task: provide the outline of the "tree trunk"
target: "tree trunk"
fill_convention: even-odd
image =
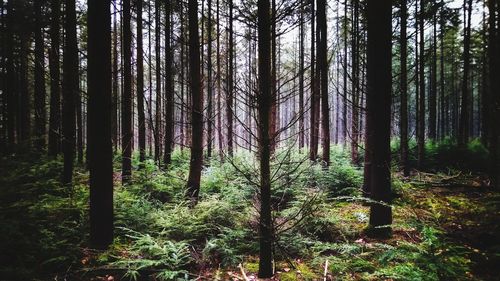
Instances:
[[[63,180],[63,184],[68,185],[72,185],[75,150],[75,138],[76,131],[75,100],[78,94],[78,51],[77,44],[75,0],[67,0],[65,7],[65,37],[63,67],[63,120],[62,124],[63,128],[63,151],[64,157]]]
[[[133,131],[132,126],[132,92],[131,69],[131,59],[132,55],[131,48],[131,14],[130,0],[123,0],[123,49],[124,59],[123,63],[124,75],[124,79],[122,101],[122,158],[122,183],[126,184],[130,182],[132,171],[131,172],[132,165],[131,163],[132,151]]]
[[[318,114],[316,113],[317,109],[318,99],[317,90],[317,85],[316,81],[317,79],[315,69],[315,48],[314,50],[315,42],[315,16],[314,1],[311,1],[311,65],[311,82],[310,86],[311,90],[310,107],[310,148],[309,157],[311,161],[316,161],[318,152],[318,135],[319,131],[318,124],[316,118]]]
[[[100,249],[104,249],[113,242],[113,151],[111,139],[111,110],[112,106],[111,93],[111,25],[110,0],[89,0],[88,5],[88,138],[90,181],[90,240],[93,247]]]
[[[201,173],[203,158],[203,97],[200,76],[200,56],[198,28],[198,5],[196,0],[189,0],[188,4],[189,26],[189,33],[190,81],[192,97],[191,102],[191,120],[192,124],[191,145],[191,154],[189,174],[187,185],[187,194],[193,205],[197,203],[199,194]]]
[[[471,24],[471,20],[472,0],[464,0],[464,49],[463,58],[464,64],[462,84],[461,101],[459,128],[459,137],[458,141],[460,146],[465,146],[469,139],[470,130],[469,125],[469,112],[470,108],[469,101],[470,96],[469,89],[470,56]]]
[[[352,83],[352,103],[351,136],[351,158],[353,163],[357,163],[359,156],[358,150],[359,128],[359,77],[359,65],[358,67],[359,53],[358,41],[359,33],[359,0],[354,0],[353,14],[352,35],[352,48],[351,52],[352,58],[352,73],[351,77]]]
[[[367,29],[368,33],[367,50],[367,118],[370,122],[367,129],[372,134],[367,152],[371,154],[372,165],[370,171],[371,196],[373,200],[390,203],[391,189],[390,158],[390,135],[391,113],[391,84],[392,80],[391,67],[391,37],[392,33],[391,22],[391,1],[367,0]],[[370,212],[370,224],[375,234],[383,235],[389,233],[392,220],[392,212],[389,206],[372,202]]]
[[[418,14],[419,30],[420,41],[419,42],[419,81],[418,109],[417,132],[418,132],[417,139],[417,149],[418,167],[422,168],[425,155],[425,89],[425,54],[424,19],[425,7],[424,0],[420,0],[420,13]]]
[[[60,0],[51,0],[51,8],[52,14],[51,14],[50,37],[51,44],[49,54],[50,80],[50,109],[49,124],[48,147],[48,151],[49,155],[54,156],[58,155],[61,150],[61,101],[60,68],[59,60],[60,60],[59,50],[60,44]]]
[[[172,59],[171,36],[171,5],[168,0],[166,4],[166,15],[165,26],[166,40],[165,44],[166,50],[166,60],[165,73],[166,85],[165,92],[166,102],[166,106],[165,110],[166,114],[165,138],[164,149],[164,165],[167,166],[171,163],[171,158],[173,146],[174,122],[174,94],[172,74]]]
[[[436,140],[436,127],[437,105],[437,40],[436,15],[434,15],[433,18],[432,48],[432,55],[430,58],[431,65],[430,69],[430,73],[431,77],[430,82],[431,85],[429,93],[429,121],[428,128],[429,138],[432,142]]]
[[[208,0],[208,11],[207,34],[208,39],[207,56],[207,99],[208,101],[207,108],[207,157],[210,159],[212,155],[213,137],[213,118],[214,120],[213,111],[213,96],[212,85],[213,87],[212,78],[212,1]]]
[[[141,163],[145,161],[146,151],[146,127],[145,123],[144,100],[144,77],[143,54],[143,31],[142,33],[143,25],[142,14],[143,10],[142,5],[142,0],[138,0],[140,1],[136,1],[137,5],[137,31],[136,35],[137,41],[137,83],[136,87],[137,95],[138,128],[139,159]]]
[[[269,0],[258,0],[258,63],[259,91],[257,99],[258,107],[258,116],[259,124],[258,128],[259,144],[260,184],[260,212],[259,235],[260,244],[259,261],[259,269],[258,274],[259,278],[270,278],[273,274],[272,257],[273,231],[271,212],[271,173],[270,169],[271,139],[269,133],[270,119],[272,103],[272,89],[268,86],[272,83],[270,69],[271,69],[270,26],[270,5]]]
[[[401,75],[400,85],[401,91],[400,118],[400,149],[401,165],[403,170],[404,176],[409,176],[410,168],[409,170],[408,151],[408,92],[407,69],[407,20],[408,16],[407,5],[407,0],[402,0],[401,5],[401,19],[400,42],[401,55],[400,59]]]
[[[161,92],[161,45],[160,47],[161,40],[160,36],[161,26],[160,18],[161,6],[161,0],[155,0],[155,53],[156,75],[156,96],[155,100],[156,104],[155,113],[155,158],[156,162],[160,162],[161,152],[161,146],[162,140],[161,135],[161,114],[162,110],[161,101],[162,97]]]
[[[304,70],[305,72],[304,65],[304,39],[305,35],[304,22],[304,17],[305,9],[303,0],[301,0],[300,7],[300,15],[299,38],[300,36],[299,43],[299,110],[298,114],[299,122],[299,149],[303,148],[305,144],[305,138],[304,133],[305,128],[304,123]]]
[[[46,112],[45,101],[46,97],[45,78],[45,66],[44,45],[43,30],[44,26],[42,18],[42,0],[34,0],[34,9],[36,25],[35,28],[35,50],[34,73],[34,102],[35,132],[36,136],[35,145],[36,149],[44,149],[46,145]]]
[[[233,88],[234,84],[233,79],[233,64],[234,56],[233,35],[233,0],[229,0],[229,33],[228,66],[227,81],[228,81],[226,101],[226,108],[227,130],[227,139],[228,153],[229,157],[233,157],[233,98]]]
[[[118,34],[116,16],[116,12],[113,17],[113,58],[112,56],[113,70],[112,98],[111,113],[111,120],[112,140],[116,151],[119,145],[118,142],[119,129],[118,124],[118,113],[119,83],[118,72],[119,74],[118,61]],[[115,5],[117,5],[118,0],[114,0]]]
[[[318,42],[318,69],[320,81],[321,105],[322,123],[321,121],[322,129],[322,148],[323,152],[322,159],[324,165],[329,166],[330,162],[330,115],[328,89],[328,69],[327,46],[327,31],[326,8],[326,0],[317,0],[317,10],[318,14],[317,19],[317,26],[320,35],[320,39]]]

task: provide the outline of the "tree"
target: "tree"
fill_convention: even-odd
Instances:
[[[75,106],[75,100],[79,90],[78,83],[79,76],[78,71],[78,53],[76,27],[76,13],[75,0],[67,0],[65,8],[65,37],[63,65],[63,104],[62,106],[63,120],[62,124],[63,128],[63,151],[64,157],[63,180],[63,184],[69,185],[72,183],[75,152],[76,123]]]
[[[46,97],[45,78],[45,62],[44,49],[45,47],[43,35],[43,31],[44,25],[42,17],[42,0],[34,0],[34,8],[36,25],[35,28],[35,53],[34,72],[35,76],[34,87],[35,94],[34,95],[34,104],[35,108],[34,112],[35,120],[35,129],[36,139],[35,146],[39,149],[44,149],[46,145],[46,112],[45,101]]]
[[[272,239],[271,196],[271,173],[270,169],[271,139],[269,133],[270,120],[272,101],[272,92],[269,86],[271,82],[270,64],[271,60],[270,35],[270,27],[271,23],[270,14],[270,5],[269,0],[258,0],[258,69],[259,89],[257,97],[258,115],[259,124],[258,129],[259,155],[260,177],[260,211],[259,234],[260,245],[259,256],[259,267],[258,276],[261,278],[268,278],[273,275],[272,256]]]
[[[161,2],[163,0],[155,0],[155,59],[156,81],[156,95],[155,100],[156,104],[155,111],[155,132],[154,130],[155,138],[155,154],[154,152],[156,162],[160,162],[161,150],[161,115],[162,109],[161,102],[162,104],[161,85],[161,40],[160,36],[161,28],[161,18],[160,14]]]
[[[212,1],[208,0],[207,4],[208,8],[207,36],[208,43],[207,54],[207,98],[208,102],[207,109],[207,157],[211,158],[212,154],[213,140],[213,118],[214,120],[213,111],[213,96],[212,69]]]
[[[124,78],[123,85],[121,121],[122,133],[122,182],[127,183],[130,181],[132,164],[131,163],[133,134],[132,125],[132,98],[131,65],[131,59],[132,55],[131,50],[131,17],[130,0],[123,0],[123,64]]]
[[[419,60],[418,74],[419,88],[417,102],[418,100],[417,113],[417,154],[418,162],[417,166],[421,169],[423,164],[425,153],[425,56],[424,25],[424,21],[425,7],[424,0],[420,0],[420,11],[418,15],[418,25],[419,29],[418,32],[420,37],[419,44]]]
[[[322,149],[323,151],[322,160],[327,167],[330,162],[330,113],[328,91],[328,70],[327,47],[327,31],[326,8],[326,0],[317,0],[317,26],[320,35],[320,39],[318,42],[318,69],[320,81],[322,124]]]
[[[172,59],[171,36],[171,11],[170,7],[171,5],[170,1],[167,1],[166,6],[166,13],[165,28],[166,40],[165,44],[166,48],[166,54],[165,77],[166,81],[165,94],[166,99],[165,118],[166,116],[165,122],[166,126],[165,126],[164,161],[165,167],[171,163],[171,157],[173,146],[174,122],[174,94],[172,74]]]
[[[228,57],[227,90],[226,101],[227,141],[227,146],[229,158],[233,156],[233,99],[234,101],[233,90],[234,85],[233,76],[234,50],[233,27],[233,0],[228,0],[229,10],[229,38]]]
[[[189,61],[190,73],[190,81],[192,98],[190,106],[192,127],[191,140],[191,153],[189,173],[187,185],[187,194],[192,204],[196,204],[198,200],[200,185],[201,172],[203,160],[203,98],[200,73],[200,56],[198,26],[198,5],[196,0],[189,0],[188,5],[189,49],[190,63]]]
[[[299,111],[298,115],[299,121],[299,148],[301,149],[305,146],[305,142],[304,129],[305,131],[304,122],[304,71],[305,73],[304,64],[304,40],[305,34],[304,21],[304,17],[305,9],[303,0],[301,0],[300,5],[300,14],[299,37],[300,35],[299,42]]]
[[[463,60],[464,66],[462,83],[460,116],[459,125],[459,135],[458,139],[459,145],[464,146],[468,141],[470,133],[469,130],[469,112],[470,108],[469,101],[469,86],[470,58],[471,24],[472,0],[464,0],[464,45]]]
[[[498,55],[498,50],[500,50],[500,34],[499,30],[500,24],[500,4],[496,1],[490,0],[488,2],[489,16],[488,23],[489,27],[488,34],[488,52],[489,84],[489,99],[490,103],[489,112],[490,125],[489,132],[490,167],[490,176],[492,176],[493,184],[497,189],[500,189],[500,157],[499,153],[500,139],[500,130],[497,124],[492,120],[498,120],[500,117],[500,81],[497,76],[498,72],[500,69],[500,58]]]
[[[60,43],[60,0],[51,0],[51,12],[50,39],[51,42],[49,54],[50,80],[50,108],[49,123],[48,146],[48,154],[54,156],[59,154],[61,149],[61,140],[60,136],[61,124],[61,106],[60,99],[61,101],[60,76],[60,65],[59,61],[60,57],[59,53]]]
[[[113,152],[112,144],[111,123],[112,94],[111,83],[111,25],[110,0],[88,0],[88,136],[89,162],[90,181],[90,242],[95,248],[104,249],[113,242]]]
[[[391,19],[391,1],[367,0],[367,31],[368,35],[367,46],[367,120],[367,133],[371,134],[370,141],[366,148],[366,153],[372,154],[370,158],[372,164],[369,169],[371,198],[377,201],[381,201],[385,204],[372,203],[370,210],[370,225],[376,234],[387,234],[391,227],[378,228],[382,226],[389,226],[392,222],[392,214],[391,207],[387,205],[390,201],[391,191],[390,156],[391,101],[391,84],[392,80],[391,67],[391,38],[392,34]]]
[[[315,16],[314,1],[311,1],[311,66],[311,79],[310,86],[311,90],[310,107],[310,144],[309,159],[312,161],[316,161],[318,152],[319,125],[319,98],[317,93],[318,89],[317,80],[317,76],[315,66],[316,61],[315,56],[315,38],[314,40],[316,34],[315,29]]]
[[[143,11],[142,4],[142,0],[138,0],[140,1],[136,1],[137,5],[137,35],[136,33],[137,41],[137,102],[138,124],[138,131],[139,153],[139,161],[141,162],[145,161],[146,149],[146,126],[145,122],[144,95],[144,81],[143,40],[143,31],[142,33],[143,25],[142,13]]]
[[[400,64],[401,70],[400,87],[401,91],[400,118],[400,143],[401,151],[400,149],[401,165],[403,170],[404,176],[409,176],[409,168],[408,141],[408,92],[407,69],[407,21],[408,15],[407,4],[407,0],[401,0],[401,18],[400,41]]]
[[[352,114],[351,123],[351,158],[353,163],[357,163],[359,155],[358,148],[359,131],[360,127],[359,106],[359,38],[359,0],[353,0],[353,12],[352,35],[352,48],[351,52],[352,60],[352,73],[351,77],[352,87],[352,106],[351,110]]]

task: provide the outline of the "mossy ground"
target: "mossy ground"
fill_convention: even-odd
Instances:
[[[70,189],[59,184],[61,161],[28,155],[2,159],[0,182],[0,279],[15,280],[46,280],[55,278],[73,280],[102,280],[109,277],[144,280],[243,280],[242,268],[250,280],[255,279],[258,269],[254,188],[236,174],[231,165],[214,162],[203,174],[202,190],[203,198],[194,210],[182,203],[184,182],[187,171],[187,156],[177,153],[171,171],[163,172],[150,163],[140,172],[136,173],[134,184],[127,187],[120,187],[118,173],[115,190],[116,240],[108,251],[98,252],[88,249],[88,175],[81,165],[75,172],[75,185]],[[488,187],[487,178],[478,173],[455,172],[417,173],[406,179],[395,172],[393,178],[394,195],[392,238],[382,240],[370,238],[366,233],[369,211],[368,205],[355,190],[360,182],[360,170],[349,165],[344,155],[337,155],[330,173],[313,168],[303,172],[307,174],[285,188],[276,187],[276,198],[285,198],[275,204],[281,210],[275,214],[279,223],[292,215],[314,194],[318,195],[308,215],[289,230],[280,234],[274,280],[323,280],[326,260],[328,264],[327,280],[496,280],[500,273],[500,194]],[[308,186],[314,180],[314,188]]]

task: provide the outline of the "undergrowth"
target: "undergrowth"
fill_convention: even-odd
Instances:
[[[125,187],[116,182],[114,195],[115,213],[115,240],[109,250],[99,252],[88,248],[88,176],[83,167],[77,167],[74,186],[70,188],[61,186],[58,179],[63,166],[61,159],[38,158],[35,163],[19,156],[2,159],[0,223],[1,259],[0,277],[17,280],[69,276],[82,279],[111,274],[135,281],[148,276],[156,280],[176,280],[196,279],[201,273],[213,280],[227,280],[227,275],[241,263],[248,274],[256,274],[255,260],[258,255],[258,203],[256,197],[257,186],[251,180],[257,178],[257,162],[246,152],[237,153],[232,161],[222,162],[214,157],[203,170],[199,204],[191,209],[186,203],[184,193],[189,163],[189,153],[175,150],[168,170],[158,167],[153,160],[147,160],[139,171],[135,170],[132,184]],[[276,229],[275,255],[277,276],[282,280],[314,280],[322,277],[325,260],[329,261],[328,274],[340,280],[448,280],[469,279],[471,270],[470,249],[453,243],[446,238],[446,230],[441,228],[436,214],[443,210],[437,205],[432,213],[421,211],[424,207],[414,202],[419,191],[413,185],[394,177],[393,189],[397,195],[394,201],[394,237],[388,240],[370,240],[364,232],[369,216],[369,207],[361,197],[362,169],[350,163],[349,152],[338,146],[332,150],[332,165],[326,170],[319,164],[310,164],[305,154],[297,150],[277,153],[272,166],[274,171],[272,195],[274,224]],[[433,159],[445,158],[455,149],[444,145],[429,145],[428,150]],[[483,153],[479,145],[472,143],[468,146],[474,155]],[[137,170],[139,164],[134,157],[134,166]],[[462,207],[457,200],[456,208]]]

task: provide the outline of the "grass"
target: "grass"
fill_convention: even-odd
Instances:
[[[256,176],[256,164],[246,153],[237,154],[232,163],[212,159],[203,172],[200,203],[194,208],[189,208],[184,201],[184,191],[188,168],[188,154],[175,151],[169,171],[161,170],[149,159],[143,169],[134,173],[133,183],[125,188],[115,182],[115,241],[109,250],[99,252],[88,248],[88,174],[82,167],[76,167],[74,188],[63,188],[57,181],[62,168],[61,160],[29,155],[4,158],[0,164],[0,242],[0,277],[13,280],[42,280],[65,277],[72,280],[86,280],[107,275],[135,280],[149,276],[155,280],[183,280],[201,277],[207,280],[224,280],[242,277],[239,263],[248,276],[255,276],[258,270],[258,221],[255,196],[256,187],[241,174]],[[417,174],[408,179],[393,177],[393,189],[395,196],[393,203],[394,222],[392,238],[384,240],[370,239],[365,232],[369,215],[367,204],[360,197],[359,189],[362,183],[362,170],[350,164],[348,152],[336,147],[332,151],[332,167],[327,170],[302,160],[305,156],[297,151],[276,157],[287,162],[283,165],[273,164],[275,170],[279,166],[273,186],[274,218],[277,232],[275,272],[278,280],[317,280],[323,278],[325,263],[328,259],[327,276],[341,280],[488,280],[497,276],[498,270],[494,265],[500,258],[498,195],[480,184],[481,180],[476,174],[462,173],[457,176],[441,172]]]

